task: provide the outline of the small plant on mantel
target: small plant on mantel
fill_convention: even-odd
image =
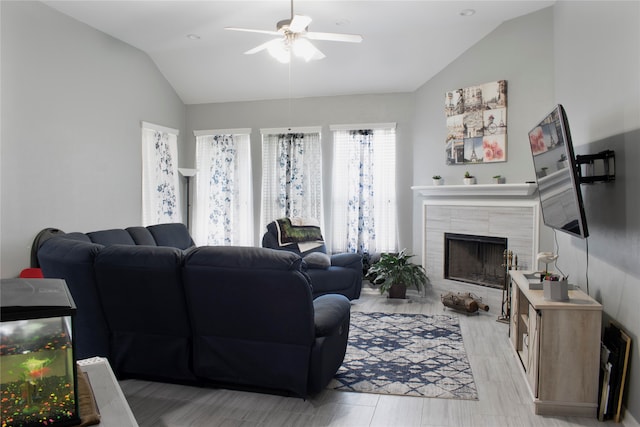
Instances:
[[[396,254],[390,253],[384,253],[380,255],[380,260],[370,267],[367,274],[368,277],[373,277],[372,283],[380,286],[380,294],[388,292],[390,298],[406,298],[406,288],[414,285],[419,292],[428,279],[424,268],[420,265],[414,264],[409,261],[414,255],[407,254],[405,249]]]
[[[493,176],[494,183],[498,184],[502,184],[505,183],[506,179],[500,175],[497,175]]]
[[[471,172],[467,171],[466,171],[464,175],[464,177],[463,181],[465,185],[475,184],[476,182],[476,180],[474,176],[469,173]]]
[[[442,178],[440,175],[432,175],[433,185],[443,185],[444,180]]]

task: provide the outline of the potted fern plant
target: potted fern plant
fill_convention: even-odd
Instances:
[[[388,292],[389,298],[398,298],[402,299],[406,298],[406,291],[408,287],[415,286],[419,292],[427,281],[427,276],[424,268],[420,265],[414,264],[409,261],[414,255],[407,254],[404,249],[397,254],[387,253],[381,254],[380,260],[369,268],[367,276],[372,277],[372,283],[380,286],[380,294]]]

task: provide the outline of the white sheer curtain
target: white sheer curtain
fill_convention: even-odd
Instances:
[[[177,136],[178,131],[142,122],[142,222],[144,226],[162,223],[182,222],[182,218],[179,191]]]
[[[262,130],[262,192],[261,215],[261,229],[266,228],[266,224],[281,217],[290,217],[313,218],[323,227],[322,190],[322,160],[319,127],[317,131],[304,131],[292,129],[292,133],[271,133],[267,130]]]
[[[333,179],[332,192],[332,225],[331,252],[381,253],[397,251],[397,236],[396,169],[396,155],[395,124],[375,126],[371,129],[346,129],[342,126],[336,126],[331,128],[334,133]]]
[[[237,134],[196,135],[196,166],[197,172],[195,181],[192,235],[197,245],[223,245],[254,246],[251,157],[250,152],[250,134]]]

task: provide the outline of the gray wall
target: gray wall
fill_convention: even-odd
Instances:
[[[179,129],[184,133],[186,107],[146,54],[36,2],[3,2],[1,6],[2,92],[1,175],[1,277],[15,277],[22,268],[29,266],[30,243],[40,229],[51,227],[69,231],[86,231],[139,224],[141,220],[141,120]]]
[[[559,266],[571,279],[603,304],[605,326],[612,318],[629,332],[633,341],[631,368],[625,402],[628,406],[626,425],[635,425],[630,416],[640,421],[640,365],[638,340],[640,336],[640,214],[640,177],[632,172],[640,158],[640,78],[640,2],[622,2],[558,1],[555,6],[505,23],[466,52],[417,91],[414,125],[414,185],[429,185],[433,174],[441,174],[449,184],[459,184],[463,173],[468,169],[484,184],[495,174],[506,175],[508,183],[535,179],[526,132],[557,103],[563,104],[567,112],[577,154],[596,153],[605,149],[616,150],[616,182],[607,184],[581,185],[591,237],[586,241],[557,232],[557,248],[549,227],[541,226],[540,250],[552,250],[559,253]],[[476,166],[446,166],[442,152],[446,133],[443,110],[444,93],[448,90],[500,79],[508,80],[508,159],[507,163]],[[420,237],[421,199],[414,196],[413,234]],[[414,251],[420,252],[420,240],[415,238]],[[581,357],[576,354],[561,357]]]
[[[626,392],[628,409],[636,421],[640,421],[640,318],[640,192],[640,176],[637,172],[640,156],[640,2],[558,2],[555,8],[555,100],[565,106],[571,127],[572,136],[577,154],[592,154],[609,148],[616,151],[616,182],[608,184],[581,185],[590,235],[587,242],[559,234],[559,251],[563,267],[584,289],[588,283],[591,295],[603,304],[606,323],[612,318],[631,334],[633,343],[629,384]]]
[[[411,210],[412,196],[410,188],[412,176],[411,145],[412,132],[411,123],[413,116],[413,94],[390,94],[386,95],[345,96],[291,99],[291,117],[289,113],[289,100],[282,100],[193,105],[187,106],[187,156],[194,165],[195,140],[193,130],[232,128],[252,128],[251,143],[254,190],[254,211],[256,244],[260,245],[260,240],[264,232],[259,225],[260,214],[261,168],[261,128],[308,126],[322,126],[321,134],[323,150],[323,177],[325,228],[323,232],[326,239],[331,235],[331,192],[332,136],[328,126],[334,124],[346,124],[396,122],[397,156],[398,171],[397,184],[399,211],[399,248],[411,247]]]
[[[416,93],[413,146],[414,164],[414,185],[430,185],[432,175],[441,175],[447,184],[462,184],[463,175],[467,170],[477,178],[479,184],[491,184],[491,178],[498,174],[506,177],[507,183],[521,183],[535,179],[527,133],[540,118],[552,109],[553,100],[553,8],[547,8],[503,24],[467,51],[436,76],[423,85]],[[478,165],[445,165],[445,155],[446,125],[444,111],[445,95],[447,91],[503,79],[507,81],[507,162]],[[422,198],[414,194],[413,217],[414,252],[422,254],[421,244]],[[542,229],[540,247],[544,248],[552,240],[548,230]]]

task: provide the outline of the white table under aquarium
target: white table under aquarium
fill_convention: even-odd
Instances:
[[[106,358],[98,357],[80,360],[76,363],[88,377],[101,417],[99,426],[104,427],[139,427],[112,370]]]

